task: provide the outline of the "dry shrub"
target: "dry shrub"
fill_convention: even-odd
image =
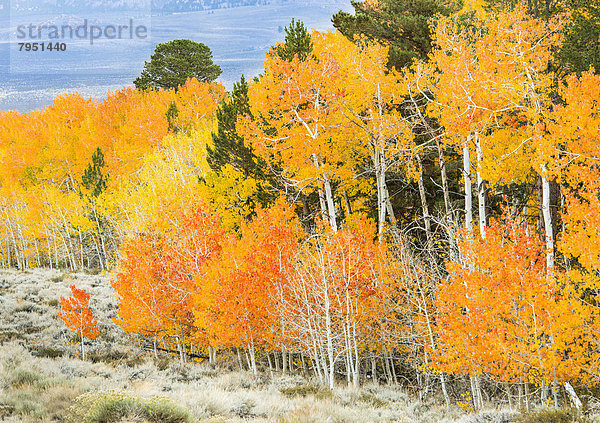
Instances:
[[[170,399],[162,397],[155,397],[148,400],[118,392],[107,392],[103,393],[90,393],[79,396],[69,411],[68,422],[77,423],[114,423],[129,419],[154,423],[192,423],[193,419],[188,410],[174,403]]]
[[[283,395],[289,398],[313,396],[317,399],[327,399],[332,398],[333,395],[331,391],[319,387],[314,385],[299,385],[294,387],[282,388],[280,391]]]
[[[543,408],[532,412],[523,414],[518,420],[519,423],[584,423],[586,421],[576,409],[563,409]]]

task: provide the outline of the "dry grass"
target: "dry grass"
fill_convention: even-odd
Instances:
[[[86,421],[80,405],[87,411],[86,400],[97,401],[97,410],[127,410],[117,421],[150,422],[146,404],[160,403],[161,410],[172,410],[174,415],[189,415],[189,420],[204,423],[243,422],[279,422],[283,423],[338,422],[466,423],[514,421],[515,413],[496,411],[468,415],[459,407],[446,408],[438,404],[419,404],[398,388],[383,386],[368,385],[357,391],[341,387],[331,392],[320,388],[314,381],[295,376],[281,376],[271,379],[263,375],[258,378],[249,373],[214,369],[206,365],[182,364],[164,357],[158,361],[136,349],[119,327],[111,323],[116,314],[116,301],[107,277],[99,275],[66,275],[56,271],[0,272],[0,422],[37,422]],[[78,345],[56,317],[60,296],[70,295],[69,286],[73,282],[92,294],[91,305],[102,324],[101,337],[87,345],[90,361],[78,360]]]

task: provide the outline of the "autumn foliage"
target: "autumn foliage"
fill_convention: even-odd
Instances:
[[[74,285],[70,285],[72,296],[67,298],[61,297],[62,310],[58,313],[59,320],[63,322],[68,328],[79,336],[81,344],[82,359],[85,359],[84,338],[90,339],[94,339],[98,337],[99,333],[97,320],[89,306],[90,294],[83,290],[78,288]]]
[[[545,274],[543,244],[525,222],[508,217],[502,220],[491,222],[484,239],[463,233],[460,244],[461,262],[448,263],[449,279],[439,289],[437,299],[440,329],[438,357],[441,367],[450,372],[473,374],[489,373],[504,381],[516,381],[521,378],[539,382],[543,379],[550,383],[557,375],[568,380],[582,376],[583,364],[588,358],[586,348],[579,349],[573,348],[581,333],[583,318],[580,307],[567,288],[561,287],[558,281],[547,278]],[[569,364],[561,362],[565,354],[569,356]]]
[[[515,387],[530,399],[530,388],[539,388],[541,402],[547,402],[550,386],[557,405],[559,386],[592,385],[600,381],[599,355],[600,225],[599,77],[594,70],[570,75],[556,65],[556,47],[562,43],[570,15],[536,16],[524,4],[484,11],[473,1],[466,10],[433,21],[431,55],[399,69],[389,66],[389,46],[362,37],[350,39],[337,32],[299,33],[310,53],[290,54],[289,46],[268,51],[261,76],[228,95],[223,86],[190,80],[176,91],[118,90],[99,102],[74,94],[58,96],[52,106],[26,114],[0,112],[0,256],[4,266],[110,270],[119,305],[117,323],[154,350],[177,354],[182,361],[228,355],[241,369],[308,373],[330,388],[342,380],[355,387],[366,381],[410,382],[423,398],[438,388],[449,405],[454,387],[468,386],[474,407],[483,407],[482,390],[502,391],[511,401]],[[86,294],[72,287],[74,297],[63,300],[62,320],[83,339],[98,335]]]

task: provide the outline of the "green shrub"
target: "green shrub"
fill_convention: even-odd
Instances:
[[[524,414],[518,420],[519,423],[584,423],[585,421],[580,415],[577,410],[571,409],[553,409],[545,408]]]
[[[52,358],[56,358],[61,357],[64,355],[64,351],[50,347],[41,347],[37,349],[36,355],[39,357]]]
[[[284,388],[279,391],[285,396],[289,398],[300,397],[313,396],[317,399],[324,399],[331,398],[333,394],[330,390],[326,390],[316,386],[312,385],[299,385],[294,387]]]
[[[47,389],[64,383],[64,379],[49,377],[36,370],[33,370],[18,368],[11,373],[9,383],[10,387],[15,389],[32,388],[39,391],[42,391]]]
[[[166,398],[157,397],[147,400],[122,393],[109,392],[96,394],[90,393],[79,396],[69,411],[68,422],[77,423],[114,423],[119,422],[126,418],[135,419],[152,423],[189,423],[193,421],[189,412]]]
[[[120,351],[112,350],[99,351],[101,352],[96,351],[92,352],[87,355],[88,359],[94,363],[98,363],[101,362],[109,364],[112,363],[121,362],[128,359],[128,354],[124,352]]]
[[[59,307],[61,306],[61,302],[57,299],[52,299],[48,300],[47,304],[52,307]]]
[[[185,423],[192,422],[193,420],[190,413],[184,408],[172,402],[170,399],[162,397],[155,397],[145,403],[145,418],[151,422],[161,423],[159,422],[170,423]]]
[[[381,408],[388,404],[387,403],[387,402],[370,393],[364,392],[362,392],[359,397],[358,399],[359,401],[371,406],[375,408]]]
[[[26,386],[33,386],[40,383],[44,379],[42,375],[38,372],[25,369],[17,369],[11,376],[11,381],[10,385],[14,388],[20,388]]]

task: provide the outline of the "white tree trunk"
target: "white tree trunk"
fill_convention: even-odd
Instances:
[[[377,192],[378,222],[378,234],[380,238],[383,233],[383,230],[388,210],[387,210],[389,201],[386,180],[386,174],[385,151],[374,147],[373,160],[375,168]]]
[[[485,182],[482,177],[481,172],[483,157],[480,138],[479,134],[475,134],[476,145],[477,153],[477,164],[476,173],[478,188],[478,196],[479,218],[480,234],[485,240],[486,234],[486,229],[487,225],[486,214]]]
[[[319,190],[320,204],[324,220],[328,220],[333,231],[337,232],[336,212],[332,189],[330,180],[327,174],[325,172],[322,177],[323,179],[323,189]],[[313,153],[312,157],[314,166],[317,168],[323,167],[321,161],[317,155]]]
[[[330,389],[333,390],[335,385],[335,370],[334,355],[333,342],[332,329],[331,316],[329,311],[327,311],[326,318],[327,344],[327,350],[329,369],[329,373],[328,380]]]
[[[353,385],[354,389],[358,389],[360,386],[360,358],[358,350],[358,342],[356,330],[356,322],[353,326],[352,337],[352,341],[354,345],[354,357],[353,380]]]
[[[254,376],[257,376],[258,372],[257,370],[257,366],[255,352],[253,342],[252,340],[248,347],[248,351],[250,356],[250,362],[252,371]]]
[[[82,317],[80,317],[80,333],[81,348],[81,352],[82,360],[85,361],[85,352],[84,345],[83,328],[83,324]]]
[[[542,209],[545,227],[546,243],[546,266],[548,275],[552,275],[554,270],[554,239],[552,219],[550,207],[550,186],[549,182],[546,178],[546,167],[542,165],[542,173],[541,177],[542,181]]]
[[[579,410],[582,408],[582,403],[571,384],[569,382],[565,382],[564,386],[570,398],[572,405]]]
[[[337,224],[336,217],[337,215],[330,181],[328,176],[324,174],[324,180],[325,194],[327,203],[329,222],[331,227],[334,232],[337,232]]]
[[[318,192],[319,196],[319,200],[321,211],[321,213],[323,221],[328,221],[328,215],[327,204],[325,198],[324,191],[323,187],[319,187]]]
[[[465,226],[468,231],[472,233],[473,229],[473,223],[472,200],[472,188],[470,168],[470,156],[469,147],[471,136],[469,136],[468,139],[467,144],[464,148],[463,153],[463,166],[465,197]]]

